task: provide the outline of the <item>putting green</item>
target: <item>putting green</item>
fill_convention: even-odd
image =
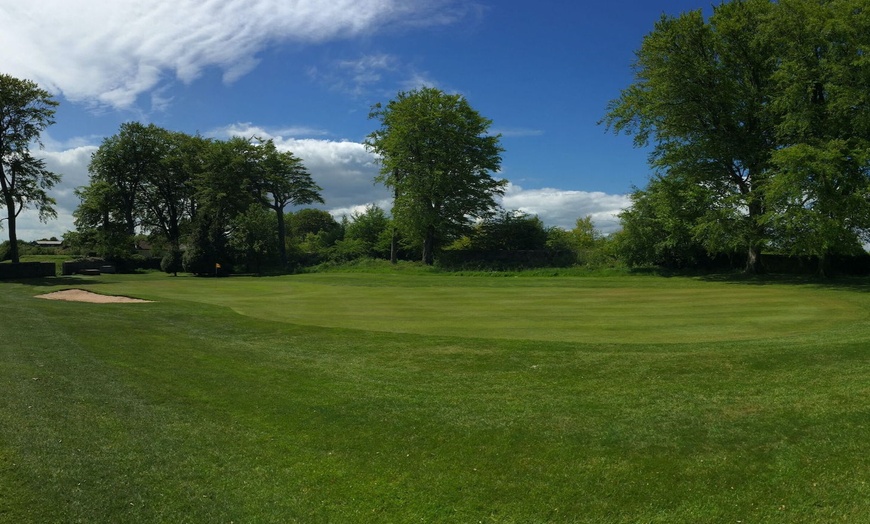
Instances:
[[[864,308],[844,293],[809,286],[736,284],[698,281],[686,278],[518,278],[361,274],[315,274],[283,277],[211,279],[181,278],[122,279],[111,291],[154,299],[190,300],[229,307],[240,314],[274,321],[315,326],[448,336],[597,343],[696,343],[792,337],[844,337],[852,323],[867,316]]]

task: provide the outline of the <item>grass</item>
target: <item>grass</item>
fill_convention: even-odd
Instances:
[[[335,273],[262,278],[201,279],[161,275],[75,277],[0,284],[0,392],[0,522],[862,522],[870,520],[870,456],[867,439],[870,422],[870,296],[860,280],[836,285],[627,276],[493,278],[401,272]],[[72,287],[157,300],[153,304],[99,305],[36,300],[36,294]]]

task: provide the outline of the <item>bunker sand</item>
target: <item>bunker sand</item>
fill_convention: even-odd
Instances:
[[[36,296],[36,298],[55,300],[96,303],[148,303],[153,301],[138,299],[122,296],[103,295],[80,289],[69,289]]]

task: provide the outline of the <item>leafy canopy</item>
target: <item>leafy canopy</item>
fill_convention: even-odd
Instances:
[[[400,93],[385,106],[379,104],[373,107],[370,118],[380,121],[380,128],[367,137],[366,146],[377,155],[382,169],[377,180],[394,190],[393,218],[406,237],[422,247],[424,261],[431,264],[436,247],[468,230],[473,219],[489,216],[496,207],[495,197],[503,194],[506,181],[493,178],[492,173],[500,169],[502,147],[499,143],[499,136],[487,134],[492,122],[476,112],[462,96],[448,94],[434,88],[425,87],[418,90]]]

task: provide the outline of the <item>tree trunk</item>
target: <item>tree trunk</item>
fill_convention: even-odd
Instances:
[[[285,241],[286,233],[285,216],[284,218],[283,208],[276,209],[277,215],[279,254],[282,267],[286,268],[288,262]]]
[[[392,231],[390,260],[393,265],[397,264],[398,260],[398,229],[394,224]],[[399,195],[398,182],[400,178],[398,169],[393,171],[393,176],[395,183],[393,195],[394,199],[394,207]]]
[[[2,194],[7,213],[7,226],[9,230],[9,235],[10,249],[9,253],[12,263],[19,263],[19,254],[18,249],[15,216],[15,203],[12,188],[14,184],[14,173],[10,173],[11,177],[11,182],[7,185],[7,181],[5,169],[2,163],[0,163],[0,191]]]
[[[744,272],[750,275],[760,274],[764,272],[762,262],[761,247],[763,243],[764,233],[764,228],[759,223],[760,219],[763,215],[764,211],[762,204],[758,202],[754,195],[749,195],[752,197],[748,204],[751,237],[749,243],[746,265]]]
[[[14,199],[11,203],[9,198],[6,199],[6,205],[8,210],[7,226],[10,234],[8,234],[10,246],[9,254],[11,262],[16,264],[20,262],[19,248],[17,239],[16,222]]]
[[[749,246],[747,254],[747,259],[744,271],[747,274],[752,275],[764,273],[761,259],[761,252],[759,246],[753,244]]]
[[[423,245],[422,262],[427,265],[433,265],[434,261],[435,230],[433,226],[429,226],[427,229]]]
[[[826,278],[827,275],[828,259],[825,252],[822,252],[818,257],[818,262],[817,275],[821,278]]]
[[[398,261],[398,245],[397,247],[398,239],[398,231],[396,227],[393,227],[392,232],[391,244],[390,259],[391,264],[396,265]]]
[[[10,246],[9,255],[12,263],[19,263],[20,260],[17,240],[16,223],[16,215],[15,202],[10,188],[6,187],[5,178],[0,172],[3,182],[2,187],[4,199],[4,203],[7,211],[7,220],[8,234]]]

